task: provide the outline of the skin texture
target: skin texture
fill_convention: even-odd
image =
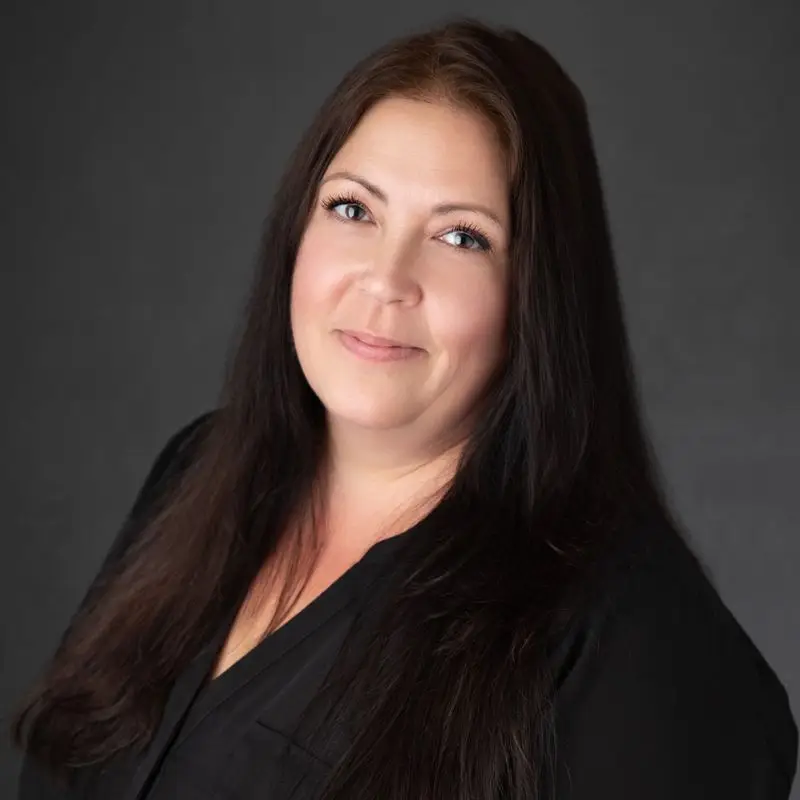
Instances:
[[[505,158],[491,124],[476,113],[439,103],[390,96],[369,109],[326,170],[297,255],[291,297],[292,332],[301,369],[328,412],[332,526],[355,530],[450,476],[477,401],[503,357],[510,216]],[[338,329],[365,331],[421,347],[412,359],[385,362],[365,361],[342,345]],[[477,211],[460,209],[436,214],[433,207],[445,203],[485,206],[498,220]],[[334,176],[344,170],[365,179],[386,196],[381,200],[353,178]],[[491,251],[481,250],[482,239],[456,226],[465,222],[478,227],[491,245]],[[344,194],[355,199],[326,210],[325,201]],[[357,518],[342,509],[358,507]]]

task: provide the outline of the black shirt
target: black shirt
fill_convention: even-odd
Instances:
[[[799,733],[783,684],[728,609],[684,541],[660,524],[636,531],[607,570],[597,604],[588,609],[552,655],[559,686],[555,700],[557,735],[557,800],[786,800],[796,772]],[[232,617],[174,685],[159,728],[143,756],[115,758],[105,770],[87,774],[71,796],[55,788],[43,771],[26,756],[20,781],[19,800],[111,799],[116,800],[311,800],[331,766],[331,752],[318,752],[292,735],[297,718],[321,682],[357,613],[367,607],[377,610],[410,538],[425,535],[424,521],[405,532],[380,542],[319,596],[213,681],[208,678]],[[150,485],[169,461],[174,436],[147,478]]]
[[[365,603],[374,605],[386,590],[394,555],[407,538],[423,529],[419,525],[401,534],[377,543],[362,558],[305,607],[212,681],[209,675],[229,627],[229,620],[175,685],[160,728],[146,757],[147,768],[138,774],[132,764],[110,770],[106,776],[97,778],[89,796],[157,800],[209,800],[213,798],[310,798],[331,765],[331,754],[314,752],[293,736],[300,713],[321,683],[356,615]],[[141,784],[140,791],[131,793],[131,781]]]

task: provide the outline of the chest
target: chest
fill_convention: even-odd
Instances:
[[[211,679],[216,678],[247,654],[262,641],[265,635],[270,635],[299,615],[320,597],[357,563],[360,556],[344,557],[340,555],[321,557],[312,569],[307,583],[298,594],[296,588],[290,595],[287,608],[276,618],[279,599],[287,578],[275,570],[264,570],[253,583],[224,641],[211,672]]]

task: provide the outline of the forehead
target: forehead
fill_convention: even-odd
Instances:
[[[378,102],[364,115],[333,159],[326,174],[342,169],[357,171],[385,187],[390,194],[392,185],[415,185],[423,191],[440,192],[468,191],[474,200],[478,191],[484,201],[500,202],[508,192],[504,152],[494,127],[487,119],[477,113],[443,104],[403,98],[388,98]]]

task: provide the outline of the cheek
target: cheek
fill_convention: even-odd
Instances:
[[[330,249],[324,247],[324,241],[309,232],[302,242],[297,254],[292,280],[291,302],[293,319],[306,319],[318,314],[334,302],[338,286],[341,282],[341,271],[334,268],[335,259],[331,257]]]
[[[493,362],[500,356],[505,325],[506,307],[505,289],[502,282],[492,276],[486,277],[473,278],[451,283],[447,288],[428,298],[432,301],[428,319],[432,335],[454,363],[462,364],[470,362],[479,363]]]

